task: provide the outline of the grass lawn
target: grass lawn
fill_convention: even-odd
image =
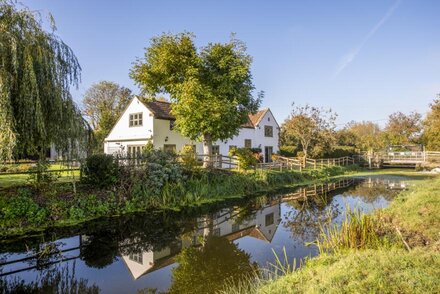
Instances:
[[[0,175],[0,189],[9,188],[16,186],[24,186],[29,184],[29,174],[15,174],[11,175]],[[59,176],[58,181],[60,182],[68,182],[72,181],[72,172],[66,171],[59,173],[60,178]],[[76,181],[79,180],[80,170],[75,170],[77,171],[73,171],[73,175],[74,175]],[[52,167],[51,165],[51,169],[55,170],[64,169],[64,167]]]

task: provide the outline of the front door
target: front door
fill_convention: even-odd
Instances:
[[[266,164],[268,162],[272,162],[273,147],[271,146],[265,146],[265,160]]]

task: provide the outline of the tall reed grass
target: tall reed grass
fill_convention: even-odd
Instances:
[[[371,249],[388,249],[396,246],[400,247],[400,243],[395,241],[399,239],[395,232],[388,227],[379,216],[379,211],[375,214],[369,215],[363,214],[359,209],[347,207],[345,214],[345,218],[341,224],[326,223],[321,226],[321,232],[319,237],[314,243],[318,248],[321,253],[332,253],[336,254],[345,252],[352,249],[358,250]]]

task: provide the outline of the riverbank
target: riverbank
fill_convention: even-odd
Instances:
[[[243,285],[240,290],[235,288],[228,289],[228,293],[240,292],[259,293],[413,293],[436,293],[440,292],[440,216],[440,176],[417,183],[408,190],[403,192],[394,200],[389,208],[383,210],[379,210],[371,216],[354,215],[339,228],[329,228],[317,243],[320,249],[321,255],[308,260],[298,271],[291,271],[284,276],[277,279],[262,280],[258,278]]]
[[[290,171],[260,170],[243,172],[233,171],[207,171],[201,170],[193,171],[177,182],[165,181],[160,187],[156,183],[150,184],[152,178],[136,177],[132,175],[128,175],[122,179],[114,187],[104,189],[91,186],[86,184],[76,183],[75,193],[71,183],[55,183],[39,190],[34,187],[22,187],[13,189],[3,190],[0,196],[0,235],[5,238],[27,234],[36,234],[52,227],[72,226],[102,217],[117,216],[125,214],[153,210],[183,210],[188,208],[206,205],[212,205],[227,201],[273,192],[279,189],[328,181],[335,177],[352,173],[357,168],[351,167],[333,167],[315,171],[304,172]]]

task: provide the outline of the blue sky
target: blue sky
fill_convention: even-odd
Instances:
[[[428,109],[428,105],[440,91],[440,1],[405,0],[357,1],[152,1],[21,0],[25,5],[44,14],[51,13],[55,18],[58,29],[57,34],[74,50],[82,67],[82,82],[78,90],[72,92],[78,104],[89,85],[102,80],[111,80],[127,87],[138,93],[138,89],[128,75],[129,71],[137,57],[142,57],[150,38],[165,32],[192,31],[197,37],[196,43],[201,47],[209,42],[223,42],[228,40],[231,32],[247,44],[249,54],[254,58],[252,71],[256,88],[265,91],[263,106],[269,106],[280,123],[289,115],[292,102],[301,105],[308,103],[315,106],[330,107],[339,114],[338,123],[342,125],[351,120],[372,120],[382,124],[389,114],[395,111],[409,112],[415,110],[425,114]]]

